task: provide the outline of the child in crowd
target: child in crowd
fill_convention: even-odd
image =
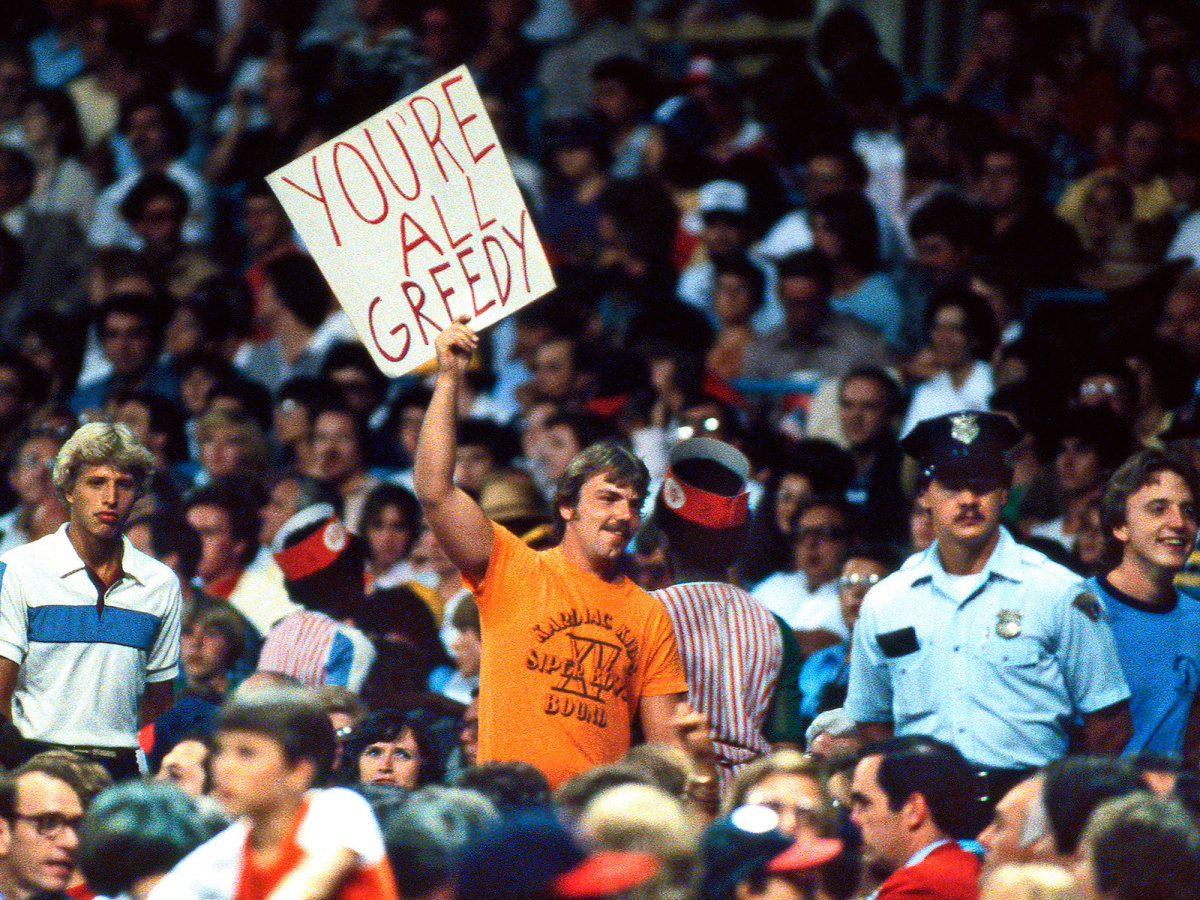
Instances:
[[[366,801],[346,788],[316,788],[329,776],[336,742],[330,721],[313,692],[299,688],[269,688],[233,698],[219,713],[215,730],[217,751],[213,766],[214,795],[236,822],[188,855],[154,890],[151,899],[259,900],[284,897],[311,900],[395,900],[397,894],[379,826]]]

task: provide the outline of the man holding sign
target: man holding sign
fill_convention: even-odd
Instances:
[[[431,529],[476,596],[482,624],[478,760],[525,760],[539,767],[554,786],[597,764],[618,760],[630,746],[633,721],[639,719],[646,740],[679,744],[673,716],[687,689],[669,618],[661,605],[618,571],[621,554],[636,529],[649,478],[643,463],[623,447],[602,441],[585,449],[570,462],[555,491],[555,507],[563,522],[563,537],[557,548],[537,553],[488,519],[475,501],[453,483],[459,391],[478,338],[463,316],[436,337],[437,381],[422,427],[416,455],[415,487]]]

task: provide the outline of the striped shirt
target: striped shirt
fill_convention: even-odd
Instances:
[[[338,622],[325,614],[302,609],[285,617],[268,634],[258,661],[258,670],[283,673],[295,677],[307,686],[340,685],[355,691],[359,690],[376,655],[371,642],[358,630]]]
[[[26,738],[59,744],[130,748],[137,747],[139,698],[147,684],[172,680],[177,673],[180,644],[181,591],[178,578],[169,568],[134,548],[127,538],[123,538],[120,578],[101,595],[63,526],[52,534],[7,552],[0,560],[0,656],[19,665],[12,701],[12,721]]]
[[[783,658],[783,644],[778,623],[769,611],[744,590],[719,581],[678,584],[652,593],[662,602],[672,622],[689,689],[689,703],[709,719],[723,787],[727,787],[737,769],[771,750],[764,733]]]

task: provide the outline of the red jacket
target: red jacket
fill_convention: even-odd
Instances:
[[[980,860],[953,841],[939,846],[919,863],[899,869],[883,882],[877,894],[877,900],[977,900]]]

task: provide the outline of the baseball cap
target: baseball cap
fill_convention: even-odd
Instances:
[[[585,852],[550,811],[529,811],[500,821],[465,845],[461,852],[457,882],[457,900],[522,900],[537,896],[551,896],[568,900],[607,896],[625,891],[644,883],[659,871],[658,860],[650,854],[618,851]]]
[[[816,868],[832,860],[844,848],[841,839],[819,838],[804,835],[792,840],[777,830],[778,814],[765,806],[745,805],[712,822],[702,837],[705,872],[701,887],[701,900],[726,900],[735,896],[737,884],[763,872],[785,873],[798,872]]]
[[[737,182],[726,180],[715,180],[702,185],[697,191],[697,203],[699,212],[703,216],[722,214],[744,216],[748,211],[748,195],[745,187]]]
[[[749,474],[749,461],[738,449],[722,441],[707,437],[694,437],[676,443],[668,453],[668,464],[659,497],[659,504],[681,519],[709,528],[727,528],[745,524],[749,515],[749,502],[745,484]]]
[[[300,510],[287,520],[279,530],[272,546],[273,556],[283,573],[289,596],[295,601],[309,608],[340,618],[353,613],[363,597],[364,550],[361,541],[347,531],[329,503],[317,503]]]

